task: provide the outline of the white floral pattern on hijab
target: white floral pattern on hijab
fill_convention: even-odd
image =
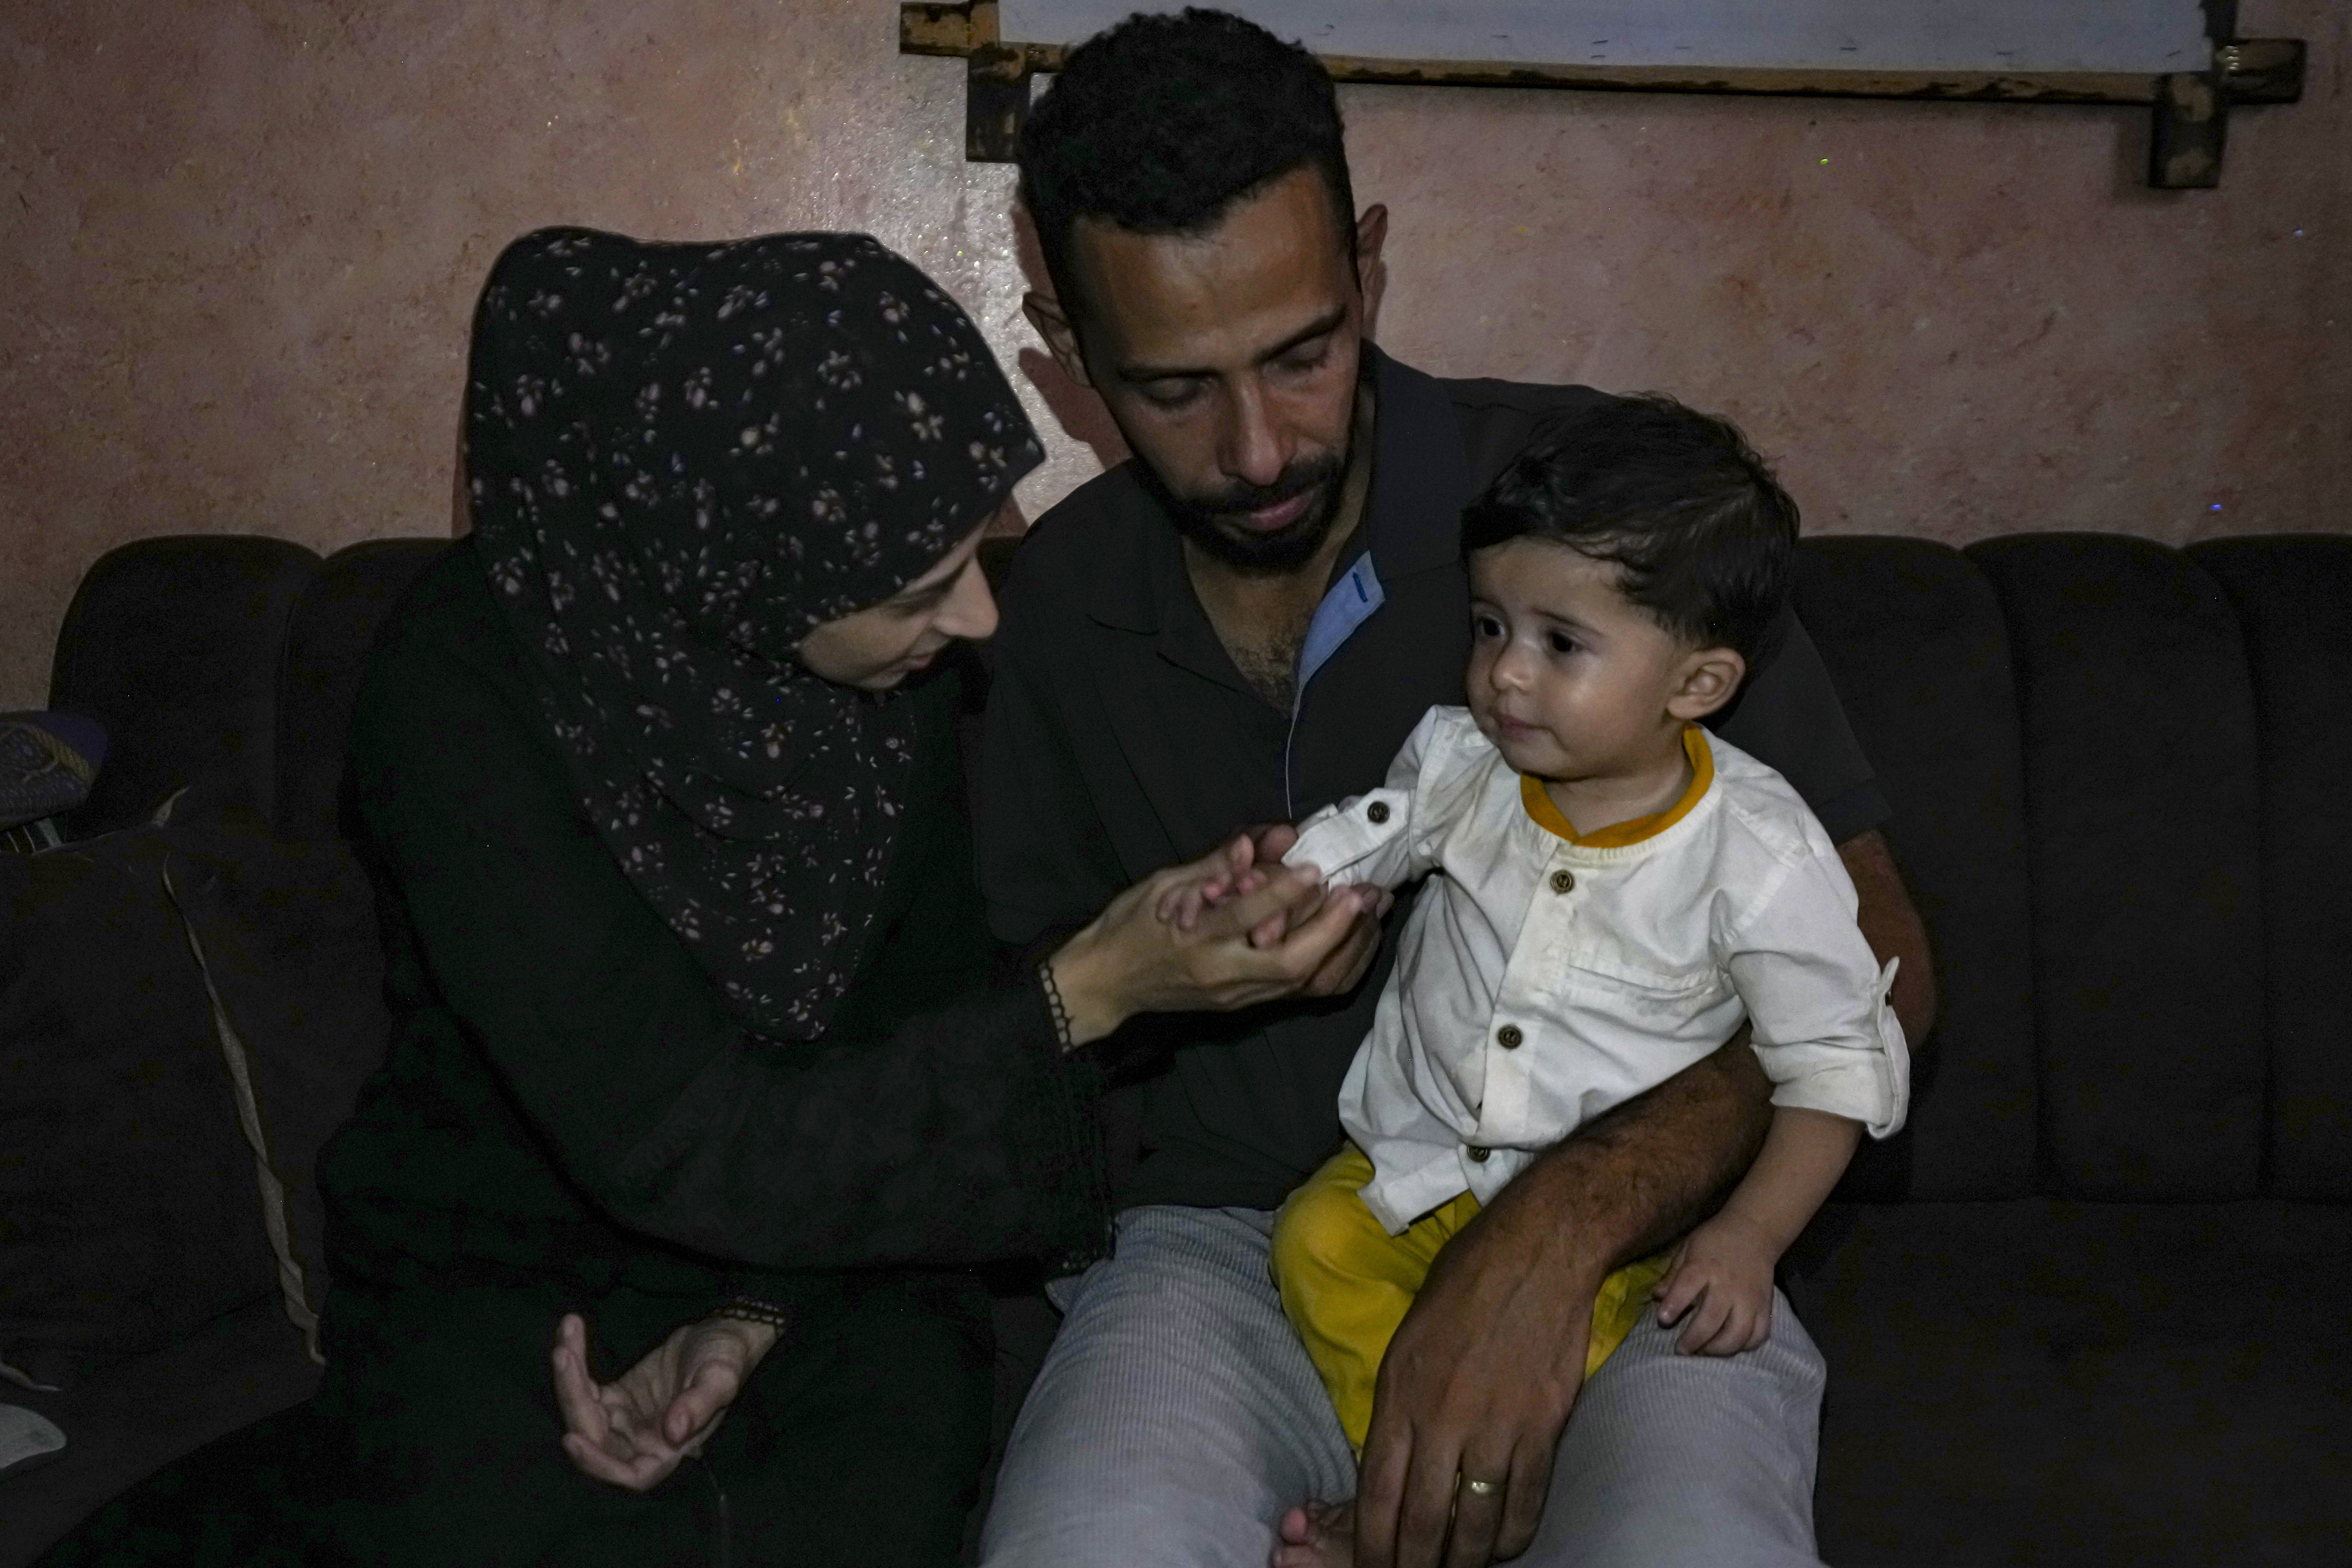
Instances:
[[[911,759],[912,721],[904,703],[832,684],[804,670],[793,649],[816,624],[883,600],[927,570],[992,512],[1043,454],[1026,417],[972,322],[918,269],[866,236],[800,233],[721,244],[652,244],[583,229],[544,229],[515,242],[495,266],[475,315],[466,416],[466,464],[478,549],[531,668],[588,816],[622,868],[694,952],[748,1028],[777,1039],[818,1038],[856,966],[877,902]]]

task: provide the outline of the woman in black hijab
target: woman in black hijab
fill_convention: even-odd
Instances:
[[[992,630],[995,612],[972,559],[982,531],[1041,450],[972,323],[911,266],[864,237],[784,235],[729,245],[656,245],[567,229],[520,240],[497,264],[476,318],[466,429],[472,532],[409,594],[371,661],[351,740],[358,799],[384,890],[397,1033],[390,1058],[320,1161],[331,1218],[326,1384],[314,1408],[329,1552],[394,1562],[704,1563],[725,1539],[742,1562],[949,1563],[987,1444],[992,1340],[975,1266],[1005,1258],[1080,1259],[1101,1247],[1108,1214],[1091,1112],[1104,1073],[1087,1046],[1139,1010],[1238,1005],[1297,989],[1331,952],[1370,942],[1355,896],[1335,896],[1284,952],[1253,951],[1245,921],[1315,898],[1293,880],[1199,940],[1151,920],[1148,881],[1041,963],[998,963],[974,889],[953,722],[961,687],[947,645]],[[592,1343],[634,1371],[601,1386],[589,1374]]]

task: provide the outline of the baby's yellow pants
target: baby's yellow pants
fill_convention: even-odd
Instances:
[[[1291,1194],[1276,1217],[1271,1260],[1281,1300],[1334,1402],[1348,1440],[1360,1453],[1370,1423],[1376,1376],[1386,1349],[1441,1249],[1481,1208],[1474,1195],[1465,1193],[1417,1220],[1402,1235],[1391,1237],[1358,1194],[1375,1173],[1369,1158],[1350,1142]],[[1590,1377],[1635,1325],[1671,1256],[1663,1252],[1622,1268],[1603,1279],[1591,1317],[1584,1375]]]

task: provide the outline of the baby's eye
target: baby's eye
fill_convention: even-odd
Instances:
[[[1554,654],[1567,654],[1575,651],[1578,646],[1574,639],[1566,634],[1554,630],[1547,635],[1547,645]]]
[[[1474,615],[1474,635],[1481,638],[1490,638],[1499,637],[1503,632],[1497,617],[1483,615]]]

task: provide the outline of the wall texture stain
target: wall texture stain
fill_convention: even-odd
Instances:
[[[910,255],[974,311],[1030,400],[1054,455],[1022,494],[1031,516],[1119,451],[1098,404],[1054,373],[1018,312],[1024,275],[1007,168],[963,165],[960,63],[898,57],[889,0],[512,1],[152,0],[137,7],[12,0],[0,20],[0,709],[41,702],[56,626],[80,572],[109,547],[142,535],[204,531],[272,532],[323,551],[375,535],[446,532],[467,319],[482,274],[507,238],[553,221],[682,239],[795,228],[863,228]],[[2352,485],[2352,16],[2327,0],[2246,0],[2242,30],[2309,38],[2314,69],[2305,103],[2238,114],[2221,191],[2154,194],[2140,185],[2147,121],[2135,110],[1374,88],[1345,91],[1360,198],[1393,211],[1382,343],[1431,371],[1664,389],[1737,417],[1780,464],[1812,528],[1967,539],[2026,528],[2119,529],[2175,542],[2221,532],[2346,528]]]

